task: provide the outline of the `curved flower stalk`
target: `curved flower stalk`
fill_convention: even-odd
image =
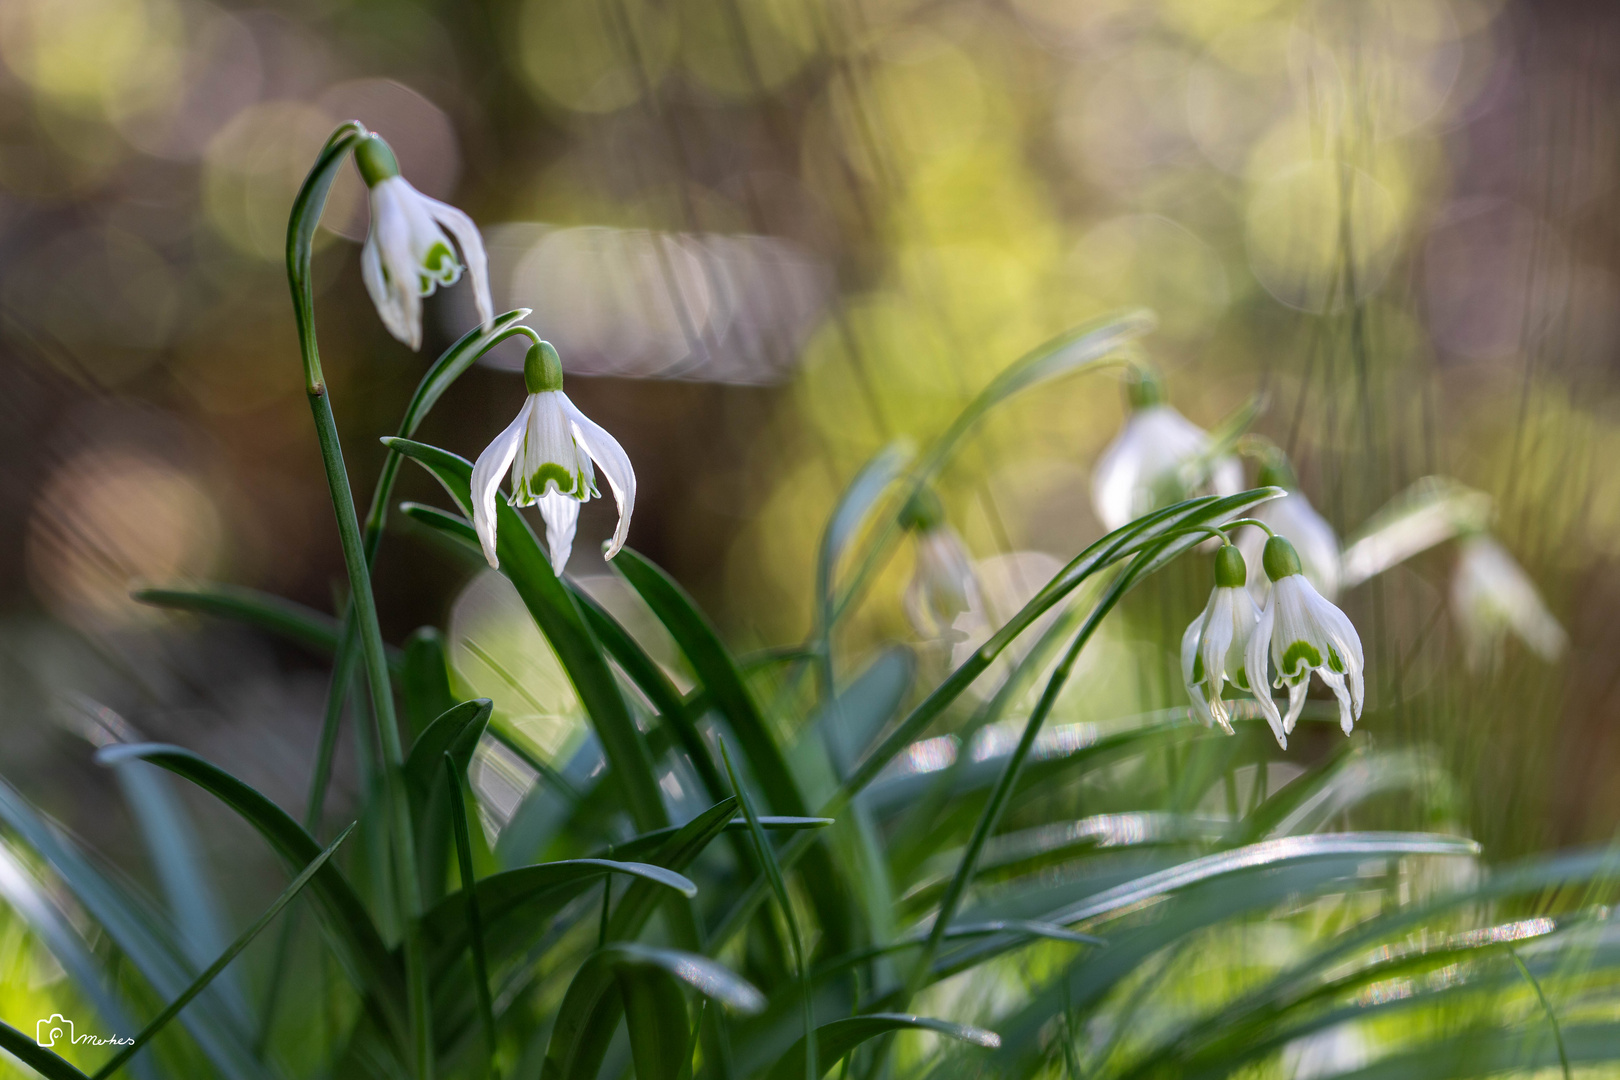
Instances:
[[[1246,586],[1246,566],[1240,550],[1228,542],[1217,549],[1215,556],[1215,586],[1204,611],[1189,625],[1181,641],[1181,657],[1184,681],[1193,705],[1194,715],[1207,726],[1218,724],[1227,734],[1233,734],[1228,707],[1222,697],[1222,684],[1229,683],[1242,692],[1251,690],[1246,671],[1246,651],[1262,614]]]
[[[546,524],[548,550],[553,571],[561,576],[571,552],[581,503],[599,495],[593,464],[600,467],[614,495],[619,511],[618,524],[605,552],[607,559],[616,555],[625,543],[635,501],[636,479],[628,456],[612,435],[584,415],[564,393],[560,358],[552,345],[542,341],[530,347],[523,369],[528,396],[515,419],[477,458],[471,479],[475,526],[486,560],[497,568],[496,502],[502,477],[510,467],[512,482],[511,506],[539,505]]]
[[[971,558],[961,538],[945,520],[942,507],[936,494],[924,488],[911,499],[902,512],[903,525],[916,537],[916,559],[914,572],[903,598],[903,605],[909,621],[919,634],[926,638],[953,642],[963,640],[967,634],[954,626],[960,616],[981,608],[981,593]]]
[[[1486,534],[1478,533],[1463,538],[1450,590],[1453,612],[1463,639],[1467,664],[1474,671],[1484,670],[1498,660],[1508,633],[1518,637],[1531,651],[1547,662],[1555,661],[1567,646],[1567,634],[1546,606],[1527,573],[1500,544]]]
[[[422,194],[400,175],[398,163],[386,141],[371,133],[356,143],[354,158],[368,189],[371,225],[360,256],[363,281],[385,326],[394,337],[416,351],[422,343],[421,301],[441,286],[455,285],[464,269],[455,252],[458,246],[473,285],[475,302],[484,328],[489,329],[494,317],[485,249],[479,231],[468,215],[456,208]]]
[[[1323,597],[1333,602],[1339,594],[1342,577],[1340,544],[1334,529],[1315,509],[1301,490],[1295,473],[1287,459],[1280,451],[1271,451],[1259,471],[1258,485],[1284,488],[1288,496],[1255,508],[1254,517],[1291,542],[1300,558],[1303,574]],[[1237,541],[1250,572],[1251,588],[1257,601],[1263,602],[1269,585],[1261,564],[1266,536],[1252,529]]]
[[[1128,389],[1131,413],[1119,435],[1102,453],[1093,472],[1092,491],[1095,513],[1109,532],[1153,509],[1204,489],[1216,495],[1231,495],[1243,489],[1242,463],[1230,455],[1211,456],[1210,435],[1165,402],[1162,382],[1151,371],[1136,369]]]
[[[1341,729],[1348,735],[1362,712],[1364,656],[1358,634],[1347,616],[1319,593],[1302,572],[1302,564],[1290,541],[1275,535],[1266,541],[1261,564],[1272,584],[1270,594],[1246,651],[1246,666],[1255,687],[1258,704],[1284,748],[1305,702],[1310,674],[1315,671],[1339,700]],[[1289,702],[1287,715],[1279,715],[1275,702],[1265,690],[1268,663],[1276,667],[1274,686],[1288,686]]]

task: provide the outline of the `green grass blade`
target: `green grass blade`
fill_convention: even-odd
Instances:
[[[645,742],[635,724],[604,653],[566,587],[553,572],[548,559],[525,520],[503,500],[497,499],[498,551],[501,566],[557,654],[594,725],[638,829],[646,832],[669,824]],[[439,481],[464,513],[470,514],[471,462],[436,448],[404,439],[386,439],[385,444],[421,464]]]
[[[875,1013],[850,1017],[823,1025],[815,1031],[815,1053],[807,1054],[808,1041],[800,1039],[775,1064],[766,1075],[766,1080],[792,1080],[811,1075],[807,1070],[810,1061],[820,1060],[826,1069],[869,1039],[906,1030],[927,1031],[988,1049],[999,1047],[1000,1039],[994,1032],[968,1025],[899,1013]]]
[[[284,859],[301,868],[318,858],[323,848],[292,818],[254,788],[188,750],[161,744],[136,744],[107,747],[96,756],[108,765],[126,757],[148,760],[188,780],[215,796],[256,829]],[[340,952],[357,984],[382,1005],[385,1016],[403,1032],[403,1002],[400,996],[401,972],[363,905],[336,867],[324,864],[313,878],[313,886],[337,938],[346,946]]]
[[[570,586],[576,600],[598,639],[625,673],[647,697],[663,723],[668,725],[712,799],[717,800],[726,797],[726,788],[714,759],[695,722],[696,714],[687,704],[680,692],[658,664],[608,611],[578,588]]]
[[[758,856],[787,926],[800,981],[805,1047],[802,1056],[806,1080],[816,1080],[820,1075],[816,1065],[816,1045],[812,1038],[815,1031],[811,976],[808,956],[782,873],[759,819],[730,759],[729,752],[722,741],[721,750],[726,770],[753,837]]]
[[[343,625],[334,617],[299,603],[253,589],[225,584],[210,585],[186,589],[153,587],[133,590],[131,596],[137,601],[154,606],[223,618],[266,631],[326,656],[337,653]],[[389,648],[388,655],[390,671],[398,673],[403,658],[398,649]]]
[[[166,998],[184,990],[196,971],[169,936],[160,919],[136,897],[107,877],[76,845],[42,820],[11,786],[0,779],[0,819],[46,863],[139,974],[159,996]],[[205,999],[183,1019],[187,1031],[223,1076],[247,1079],[267,1076],[263,1066],[251,1052],[247,1035],[236,1016],[223,1009],[210,997]]]
[[[39,1045],[34,1036],[28,1036],[0,1020],[0,1047],[47,1080],[89,1080],[87,1075],[49,1049]]]
[[[462,783],[462,767],[447,749],[441,756],[447,781],[449,813],[452,826],[462,891],[464,895],[468,938],[481,1021],[486,1041],[488,1060],[493,1061],[497,1047],[496,1031],[482,925]]]
[[[689,595],[664,572],[631,548],[624,548],[612,564],[642,597],[673,637],[741,745],[754,775],[769,794],[770,805],[777,813],[800,816],[809,814],[807,803],[744,680],[737,663],[708,619],[699,611]]]
[[[325,865],[354,828],[352,824],[302,870],[264,913],[251,925],[204,971],[127,1045],[95,1074],[94,1080],[103,1080],[114,1073],[156,1035],[220,974],[303,889]]]

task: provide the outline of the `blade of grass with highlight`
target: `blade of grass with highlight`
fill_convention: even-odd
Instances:
[[[462,767],[447,749],[441,756],[448,785],[448,802],[465,910],[469,945],[480,1017],[486,1041],[488,1060],[493,1061],[497,1048],[494,1010],[491,998],[482,926],[462,784]]]
[[[723,761],[738,802],[745,816],[768,881],[787,925],[800,980],[805,1039],[803,1055],[805,1080],[818,1080],[820,1074],[816,1064],[815,1025],[809,960],[804,948],[803,940],[782,873],[759,819],[731,761],[728,749],[722,740],[721,749]]]
[[[204,971],[127,1045],[95,1074],[93,1080],[104,1080],[115,1072],[157,1034],[218,976],[303,889],[325,865],[354,828],[353,823],[340,833],[337,838],[303,869],[264,913],[251,925]]]

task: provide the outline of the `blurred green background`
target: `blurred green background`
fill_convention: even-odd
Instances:
[[[1555,666],[1514,645],[1487,668],[1464,670],[1446,599],[1454,549],[1441,547],[1346,597],[1369,648],[1371,739],[1435,746],[1470,794],[1461,814],[1493,858],[1607,836],[1620,816],[1620,619],[1620,420],[1614,398],[1620,307],[1615,11],[1603,4],[1446,0],[563,0],[227,5],[184,0],[0,0],[0,716],[0,763],[31,798],[117,856],[134,844],[113,783],[84,753],[85,711],[105,704],[144,736],[187,744],[292,807],[303,799],[327,675],[318,659],[247,631],[140,607],[126,598],[131,581],[228,580],[330,610],[343,572],[305,404],[282,260],[286,215],[299,181],[332,126],[353,116],[390,139],[411,182],[473,214],[490,248],[497,308],[534,307],[533,325],[560,348],[574,401],[625,443],[641,482],[630,543],[672,571],[742,649],[801,641],[809,626],[814,544],[833,499],[862,462],[894,439],[931,437],[996,371],[1054,332],[1121,306],[1150,305],[1161,320],[1145,347],[1182,412],[1209,428],[1258,391],[1266,407],[1255,427],[1292,452],[1307,493],[1343,536],[1418,477],[1448,474],[1496,498],[1496,534],[1529,570],[1572,639]],[[1096,376],[1044,389],[999,411],[946,476],[941,492],[993,598],[1026,593],[1102,531],[1091,510],[1089,469],[1123,416],[1119,386]],[[457,674],[557,753],[582,729],[571,694],[503,584],[399,522],[378,569],[385,634],[448,622]],[[315,264],[324,359],[357,490],[370,491],[381,449],[426,362],[474,321],[465,287],[428,301],[428,343],[416,357],[383,332],[356,272],[366,213],[359,178],[346,171],[328,211]],[[1101,639],[1069,710],[1105,717],[1181,703],[1173,645],[1194,610],[1167,586]],[[474,457],[522,402],[516,351],[459,382],[421,431],[425,440]],[[840,643],[852,656],[899,637],[941,670],[949,649],[918,640],[900,612],[910,553],[895,562]],[[597,579],[612,502],[587,507],[571,572]],[[502,763],[490,761],[479,789],[498,827]],[[429,480],[407,469],[404,496],[440,502]],[[603,576],[591,586],[611,606],[624,589]],[[504,681],[476,652],[506,655]],[[347,761],[337,802],[355,795]]]

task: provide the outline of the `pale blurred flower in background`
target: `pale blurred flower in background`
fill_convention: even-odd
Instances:
[[[1558,660],[1567,646],[1567,634],[1547,607],[1527,573],[1502,546],[1486,534],[1475,534],[1462,539],[1450,590],[1453,615],[1462,637],[1468,664],[1475,672],[1487,668],[1499,660],[1508,635],[1519,638],[1532,652],[1549,663]]]
[[[1228,454],[1211,455],[1210,435],[1163,401],[1163,388],[1155,376],[1147,373],[1133,382],[1128,392],[1132,411],[1119,434],[1098,458],[1091,481],[1095,513],[1109,532],[1156,508],[1206,488],[1214,494],[1227,495],[1243,490],[1242,463]]]

